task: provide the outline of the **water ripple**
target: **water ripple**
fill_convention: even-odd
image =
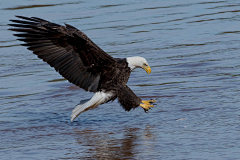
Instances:
[[[30,0],[21,1],[8,1],[1,3],[0,46],[0,103],[1,107],[0,120],[0,138],[1,142],[0,151],[1,159],[200,159],[208,159],[212,157],[216,159],[239,159],[239,131],[240,79],[239,48],[240,39],[239,21],[240,13],[238,1],[208,0],[185,1],[181,0],[165,1],[135,1],[82,1],[74,0],[67,2],[63,0],[44,1]],[[8,28],[9,19],[13,19],[15,15],[23,15],[40,17],[61,24],[67,23],[75,26],[83,31],[106,52],[115,57],[142,56],[147,59],[153,72],[149,75],[140,69],[134,70],[128,83],[131,89],[142,99],[157,99],[155,106],[146,114],[140,107],[126,113],[116,101],[102,105],[95,109],[84,113],[72,124],[70,120],[71,110],[78,104],[91,98],[93,94],[80,89],[61,77],[55,70],[39,59],[15,40]]]

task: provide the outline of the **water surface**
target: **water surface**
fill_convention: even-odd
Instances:
[[[240,127],[239,123],[240,117],[239,103],[240,79],[240,45],[240,4],[238,0],[203,0],[187,1],[183,0],[141,1],[132,0],[114,1],[95,0],[91,1],[81,1],[73,0],[69,1],[59,0],[48,1],[26,0],[18,1],[17,0],[0,2],[0,36],[0,103],[1,107],[0,120],[0,159],[161,159],[240,159]],[[9,19],[14,19],[14,15],[33,16],[40,17],[61,24],[68,23],[82,30],[97,44],[113,57],[144,56],[152,68],[152,72],[149,76],[144,70],[136,69],[132,74],[128,84],[135,93],[143,99],[157,98],[156,106],[147,115],[140,107],[127,113],[122,109],[117,101],[99,106],[98,108],[84,113],[71,124],[70,120],[71,110],[82,100],[89,99],[93,94],[84,91],[66,81],[52,68],[40,60],[18,42],[8,29]]]

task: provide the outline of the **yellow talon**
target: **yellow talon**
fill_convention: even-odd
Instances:
[[[140,105],[143,109],[148,110],[151,108],[149,107],[155,107],[153,105],[147,104],[140,104]]]
[[[142,103],[146,104],[150,104],[151,103],[156,102],[156,100],[142,100]]]
[[[149,107],[153,107],[155,106],[150,104],[157,101],[155,100],[143,100],[140,102],[142,102],[139,106],[143,108],[145,111],[146,112],[151,108]]]

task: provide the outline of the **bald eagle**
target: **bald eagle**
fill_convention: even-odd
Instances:
[[[68,24],[64,26],[59,25],[37,17],[33,17],[15,16],[22,20],[9,20],[15,23],[8,25],[15,27],[8,29],[19,33],[13,35],[19,37],[19,40],[25,42],[22,46],[28,46],[27,50],[30,50],[41,59],[52,67],[54,67],[57,72],[70,82],[87,91],[96,93],[90,100],[83,104],[77,105],[73,111],[71,121],[72,121],[83,112],[89,109],[95,108],[101,104],[118,99],[121,106],[127,111],[129,111],[133,108],[140,106],[146,111],[153,107],[152,103],[157,100],[149,100],[145,101],[136,96],[130,88],[126,85],[132,70],[136,68],[142,68],[149,74],[151,73],[151,69],[146,59],[142,57],[130,57],[121,59],[119,58],[114,58],[109,55],[100,48],[86,36],[83,32]]]

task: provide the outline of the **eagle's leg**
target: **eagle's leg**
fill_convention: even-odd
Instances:
[[[143,108],[146,113],[150,108],[150,107],[154,107],[154,105],[150,104],[157,101],[155,100],[142,100],[139,106]]]

